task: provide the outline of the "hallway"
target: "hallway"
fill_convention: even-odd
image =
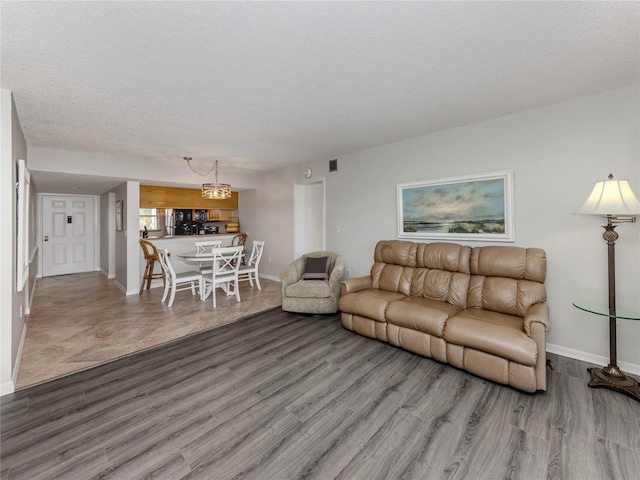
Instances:
[[[261,278],[262,291],[250,286],[249,282],[240,282],[241,303],[237,303],[234,297],[227,297],[219,290],[217,294],[217,308],[213,310],[211,298],[202,302],[188,291],[179,292],[171,309],[161,302],[162,288],[146,289],[142,295],[125,296],[115,285],[114,281],[97,272],[41,278],[37,280],[31,312],[27,317],[27,330],[16,383],[16,390],[100,364],[193,333],[206,330],[281,305],[281,283]]]

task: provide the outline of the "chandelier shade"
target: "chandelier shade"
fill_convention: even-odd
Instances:
[[[183,157],[187,162],[191,170],[195,173],[201,176],[205,176],[215,169],[215,183],[203,183],[201,187],[201,197],[207,199],[229,199],[233,197],[230,184],[218,183],[218,160],[215,161],[215,166],[207,172],[203,174],[196,171],[191,164],[192,157]]]
[[[228,184],[221,184],[217,183],[208,183],[202,184],[201,191],[202,198],[211,199],[230,199],[232,196],[231,186]]]

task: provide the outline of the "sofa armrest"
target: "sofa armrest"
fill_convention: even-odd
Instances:
[[[524,330],[527,335],[531,337],[531,325],[534,323],[540,323],[544,327],[544,331],[547,332],[550,330],[549,317],[549,306],[545,303],[537,303],[532,305],[526,313],[524,319]]]
[[[371,288],[372,280],[370,276],[364,276],[362,277],[357,277],[353,278],[345,279],[341,282],[341,294],[344,295],[348,293],[355,292],[366,289]]]

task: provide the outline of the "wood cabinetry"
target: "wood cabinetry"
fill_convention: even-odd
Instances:
[[[238,196],[237,192],[232,192],[232,198],[223,200],[202,199],[200,189],[194,189],[156,186],[140,185],[140,208],[169,208],[178,209],[183,208],[215,210],[238,210]]]
[[[208,221],[229,221],[233,219],[237,219],[237,211],[229,209],[208,209]]]

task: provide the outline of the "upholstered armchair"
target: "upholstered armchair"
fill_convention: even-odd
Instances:
[[[298,258],[292,263],[284,267],[280,274],[282,282],[282,309],[286,311],[302,313],[325,314],[337,312],[340,293],[340,284],[343,278],[344,261],[341,255],[330,251],[317,251],[305,254]],[[322,260],[324,256],[328,259],[326,263]],[[319,265],[327,267],[318,269]],[[308,257],[313,260],[307,261]]]

